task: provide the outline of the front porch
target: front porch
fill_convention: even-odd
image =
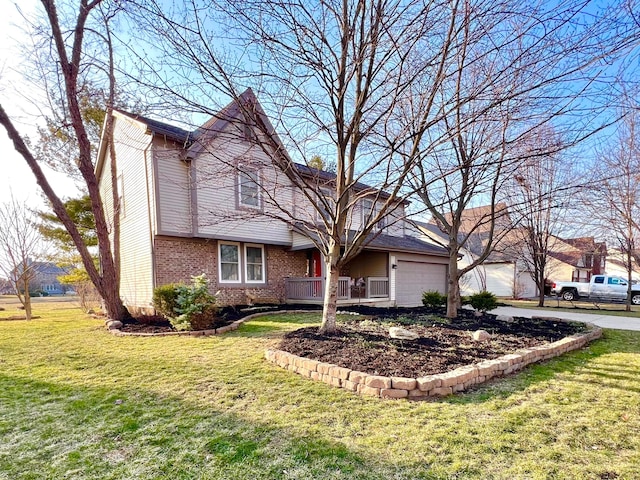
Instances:
[[[377,277],[371,276],[358,278],[346,277],[340,277],[338,285],[338,305],[345,305],[366,304],[384,306],[390,302],[389,291],[389,277]],[[323,304],[325,282],[324,278],[319,277],[285,278],[286,303]]]

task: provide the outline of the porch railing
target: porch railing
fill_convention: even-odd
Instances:
[[[301,278],[286,278],[285,287],[286,298],[290,300],[314,300],[321,301],[323,297],[325,284],[324,279],[315,277],[305,277]],[[389,282],[387,277],[366,277],[366,298],[387,298],[389,295]],[[351,279],[348,277],[340,277],[339,279],[337,296],[339,300],[347,300],[352,298],[351,293]]]
[[[286,299],[303,300],[311,300],[322,299],[324,292],[324,282],[322,278],[312,278],[287,278],[285,285]]]
[[[389,298],[389,281],[388,277],[367,277],[367,290],[366,290],[368,298]]]

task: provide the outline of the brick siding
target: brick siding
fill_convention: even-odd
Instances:
[[[212,293],[219,292],[218,300],[221,305],[241,305],[253,303],[285,303],[285,277],[303,277],[307,271],[307,253],[302,251],[295,252],[287,251],[286,247],[265,245],[267,284],[240,284],[231,286],[218,284],[217,251],[218,253],[217,240],[195,239],[185,239],[166,237],[156,237],[155,242],[156,285],[180,282],[189,283],[191,277],[205,273],[210,281],[210,289]]]

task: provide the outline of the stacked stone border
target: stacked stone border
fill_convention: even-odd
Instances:
[[[191,331],[162,332],[156,333],[130,332],[125,332],[120,330],[122,323],[118,321],[108,320],[105,323],[109,332],[116,336],[158,337],[167,336],[207,336],[220,335],[238,329],[241,324],[247,321],[257,317],[282,314],[290,314],[309,313],[315,312],[311,310],[281,310],[279,311],[265,311],[249,315],[233,322],[228,325],[214,329]]]
[[[416,400],[448,395],[465,390],[474,385],[483,383],[492,378],[504,376],[522,369],[528,365],[553,358],[573,350],[581,348],[590,342],[602,336],[602,329],[590,323],[582,322],[586,324],[589,331],[575,334],[554,342],[516,351],[512,354],[458,368],[449,372],[416,378],[388,377],[370,374],[294,355],[288,352],[271,349],[264,351],[267,360],[283,368],[315,381],[319,381],[360,394],[387,399],[398,399],[402,398]],[[532,317],[546,320],[559,321],[568,321],[563,319],[544,317]]]

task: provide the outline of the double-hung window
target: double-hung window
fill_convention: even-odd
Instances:
[[[363,228],[379,214],[380,209],[373,200],[369,199],[362,199],[362,226]],[[373,230],[382,230],[385,226],[385,218],[383,217],[374,225]]]
[[[238,173],[238,202],[241,207],[260,208],[260,189],[259,172],[255,170],[240,170]]]
[[[240,248],[239,244],[233,243],[220,243],[219,248],[219,259],[220,281],[227,283],[241,283],[240,272]]]
[[[254,245],[245,245],[245,267],[246,283],[264,283],[264,249],[262,246]]]
[[[265,283],[266,279],[265,260],[265,251],[264,246],[253,244],[242,244],[234,242],[219,242],[219,275],[220,283]]]

